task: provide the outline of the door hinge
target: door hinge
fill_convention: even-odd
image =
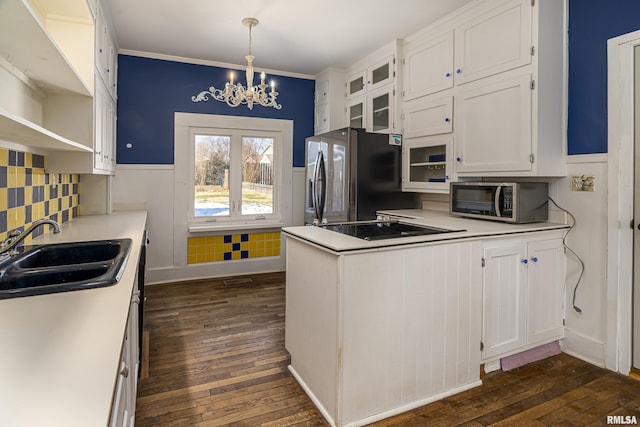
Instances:
[[[531,80],[530,85],[530,89],[533,90],[535,89],[535,80]]]
[[[481,257],[481,267],[485,267],[486,264],[484,256],[482,259]]]
[[[630,222],[630,228],[633,229],[635,228],[634,223],[634,219],[631,219]]]
[[[535,157],[533,153],[529,155],[529,159],[530,163],[532,163],[533,164],[535,160]]]
[[[531,0],[531,6],[534,7],[535,5],[535,0]]]
[[[406,60],[404,57],[402,60],[402,64],[405,65],[406,64]]]
[[[484,345],[482,341],[480,343],[480,351],[483,351],[484,347]]]
[[[535,55],[535,46],[531,46],[530,51],[530,55],[533,56]]]
[[[562,322],[564,327],[565,325],[566,327],[566,319],[563,318]]]

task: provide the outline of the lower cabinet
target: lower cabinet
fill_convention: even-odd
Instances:
[[[135,421],[135,413],[139,362],[138,331],[140,294],[138,288],[137,280],[132,295],[129,311],[129,315],[122,346],[119,370],[113,397],[112,409],[109,426],[112,427],[129,427],[134,425]]]
[[[483,247],[483,308],[482,331],[482,361],[489,361],[517,353],[559,339],[563,337],[565,261],[562,239],[563,231],[544,233],[536,233],[531,237],[518,236],[513,238],[484,241]]]

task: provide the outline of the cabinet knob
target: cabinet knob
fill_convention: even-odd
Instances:
[[[456,69],[456,74],[461,74],[462,70],[460,69]]]
[[[449,121],[450,123],[450,120],[447,116],[447,119],[446,117],[444,121],[448,123]]]
[[[527,263],[528,265],[528,259],[524,258],[526,259],[522,259],[521,262],[526,265]]]
[[[531,262],[532,260],[535,264],[536,263],[538,262],[538,258],[534,256],[534,257],[531,258]]]
[[[450,78],[451,77],[451,73],[447,72],[445,75],[446,78]]]
[[[461,157],[456,157],[456,162],[461,162],[462,161]]]
[[[447,180],[449,180],[449,176],[447,175],[445,175],[445,180],[449,181]]]

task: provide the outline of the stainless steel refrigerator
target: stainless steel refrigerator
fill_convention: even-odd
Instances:
[[[305,223],[310,224],[324,221],[330,223],[376,219],[377,210],[390,209],[402,209],[418,207],[416,193],[401,192],[402,166],[402,144],[400,136],[366,132],[362,129],[346,128],[307,138],[305,151],[306,165],[305,212]]]

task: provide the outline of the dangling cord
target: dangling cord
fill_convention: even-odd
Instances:
[[[573,297],[572,306],[575,311],[581,315],[582,311],[576,304],[576,295],[578,287],[579,286],[584,273],[585,267],[583,260],[578,256],[576,252],[571,249],[566,243],[567,235],[572,231],[576,224],[576,220],[573,214],[567,210],[561,207],[550,197],[547,198],[559,209],[564,212],[568,214],[572,221],[569,230],[565,234],[562,241],[564,248],[568,251],[573,254],[578,261],[581,267],[580,273],[577,281],[574,288],[573,293]]]

